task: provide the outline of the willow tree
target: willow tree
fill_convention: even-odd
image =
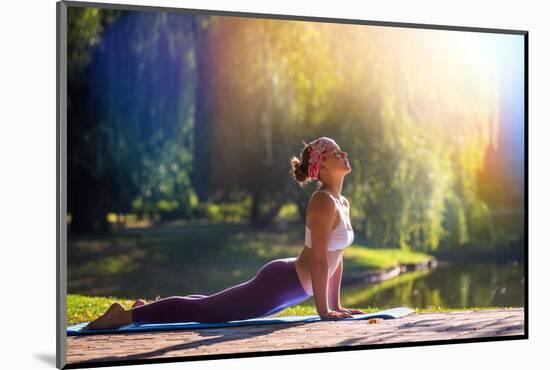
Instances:
[[[67,11],[67,81],[68,173],[67,187],[68,191],[68,211],[71,217],[70,231],[81,231],[106,230],[107,226],[104,210],[97,207],[98,203],[102,203],[102,198],[96,190],[98,183],[98,170],[94,156],[95,151],[94,147],[95,137],[90,137],[89,132],[96,124],[95,115],[95,109],[91,103],[91,96],[92,82],[90,78],[90,72],[94,51],[102,41],[105,29],[118,19],[122,12],[117,10],[103,10],[95,8],[89,8],[69,7]]]
[[[161,213],[183,217],[189,215],[197,201],[190,180],[192,157],[195,94],[194,40],[192,30],[193,15],[131,11],[120,13],[117,19],[104,29],[90,53],[86,77],[86,94],[78,99],[84,114],[80,117],[69,117],[70,146],[72,163],[69,168],[73,180],[69,189],[73,199],[72,208],[75,222],[87,217],[95,224],[105,225],[107,212],[150,214]],[[69,31],[77,38],[84,36],[76,29]],[[89,231],[94,228],[82,227],[81,231]],[[83,15],[82,22],[92,22]],[[102,15],[104,9],[96,13]]]
[[[444,239],[451,246],[468,244],[476,227],[490,230],[489,208],[479,197],[475,181],[477,173],[481,170],[486,149],[494,142],[498,131],[497,78],[490,63],[478,63],[481,53],[472,46],[474,40],[450,32],[371,27],[342,26],[336,35],[342,40],[337,50],[341,67],[346,73],[346,78],[354,88],[342,93],[347,100],[341,102],[353,171],[350,177],[350,191],[354,201],[353,216],[362,221],[358,227],[373,244],[430,250],[436,250]]]
[[[251,222],[259,227],[268,225],[284,203],[292,199],[303,198],[292,184],[288,175],[288,159],[291,152],[300,149],[301,139],[309,140],[322,132],[320,127],[330,113],[331,93],[339,81],[333,71],[327,34],[321,25],[309,22],[299,22],[229,17],[223,17],[209,30],[212,34],[211,41],[216,46],[211,55],[215,91],[212,97],[214,106],[213,114],[216,162],[213,166],[213,178],[219,189],[228,193],[242,191],[251,198]]]

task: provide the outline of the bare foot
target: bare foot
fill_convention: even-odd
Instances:
[[[139,299],[130,307],[133,308],[139,307],[147,304],[146,303],[144,300],[140,299]]]
[[[87,324],[82,330],[114,329],[131,323],[131,314],[130,310],[126,311],[122,305],[118,302],[114,302],[108,309],[104,314],[95,320]]]

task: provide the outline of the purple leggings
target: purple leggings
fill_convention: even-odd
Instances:
[[[303,288],[295,269],[295,257],[273,260],[263,265],[252,279],[208,296],[203,295],[173,296],[131,309],[134,324],[188,322],[199,322],[212,323],[239,320],[269,316],[301,302],[310,297]]]

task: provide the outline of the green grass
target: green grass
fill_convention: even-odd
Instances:
[[[372,270],[383,269],[396,266],[400,264],[419,263],[427,261],[434,258],[426,253],[407,251],[403,251],[397,248],[393,248],[373,249],[355,245],[353,245],[345,249],[344,257],[345,271],[348,272],[362,271],[372,269]]]
[[[440,313],[458,311],[466,311],[471,310],[475,311],[482,310],[500,310],[505,309],[516,308],[518,307],[487,307],[457,308],[445,308],[441,307],[433,308],[415,308],[411,307],[418,313]],[[316,307],[310,306],[302,306],[298,305],[284,310],[272,316],[272,317],[285,316],[294,316],[305,315],[317,315]],[[372,313],[376,312],[381,311],[388,308],[359,307],[347,307],[345,308],[350,308],[359,309],[367,313]]]
[[[67,325],[73,325],[78,323],[91,321],[102,314],[113,302],[120,302],[126,309],[130,308],[134,301],[122,298],[114,297],[92,297],[80,295],[74,295],[72,294],[67,297],[68,310]],[[296,305],[271,316],[271,317],[288,316],[296,316],[317,315],[315,307],[308,305]],[[475,310],[473,311],[481,310],[513,308],[514,307],[483,307],[461,308],[445,308],[439,307],[430,309],[426,308],[422,309],[414,307],[415,311],[419,313],[460,311]],[[360,309],[368,313],[384,310],[376,307],[350,307]],[[144,300],[148,303],[154,302],[151,300]]]

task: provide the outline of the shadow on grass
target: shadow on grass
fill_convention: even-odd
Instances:
[[[228,287],[251,279],[261,267],[272,259],[294,257],[300,252],[302,242],[298,224],[285,233],[270,231],[255,232],[243,224],[215,224],[155,227],[143,230],[129,230],[108,235],[90,237],[82,236],[70,236],[68,242],[68,292],[94,296],[123,296],[134,299],[140,298],[153,299],[157,296],[164,297],[173,295],[196,294],[212,294]]]

